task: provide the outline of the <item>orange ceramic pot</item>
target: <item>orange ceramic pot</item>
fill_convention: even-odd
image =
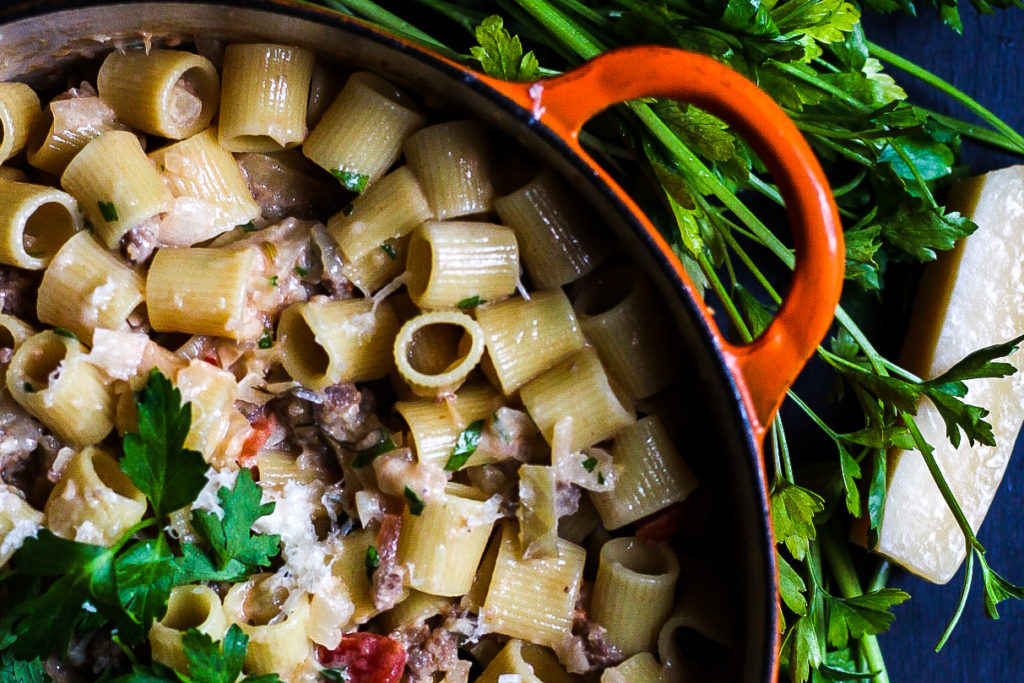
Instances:
[[[784,395],[830,326],[843,278],[844,253],[841,228],[827,182],[808,145],[779,107],[747,80],[711,59],[670,49],[636,46],[606,54],[567,74],[537,83],[507,83],[484,76],[434,53],[363,24],[314,7],[270,0],[227,0],[215,3],[151,2],[121,4],[96,0],[18,3],[0,13],[0,80],[44,80],[74,61],[106,50],[119,41],[138,41],[146,37],[203,38],[299,44],[353,66],[374,71],[435,97],[514,136],[537,156],[572,181],[603,218],[631,259],[652,275],[679,330],[689,399],[684,402],[694,441],[683,449],[692,458],[702,459],[703,477],[713,480],[717,498],[716,543],[729,559],[729,596],[710,596],[733,604],[734,670],[739,681],[770,681],[778,677],[777,578],[762,449],[764,433]],[[669,97],[693,103],[721,117],[744,135],[770,169],[789,208],[796,262],[787,297],[767,331],[751,345],[739,346],[727,341],[669,246],[635,203],[581,147],[578,135],[585,121],[612,104],[643,96]]]

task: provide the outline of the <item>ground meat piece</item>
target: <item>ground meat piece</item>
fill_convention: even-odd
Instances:
[[[325,388],[322,393],[322,402],[314,407],[314,416],[319,427],[336,441],[343,443],[355,443],[366,437],[369,432],[378,427],[378,422],[374,419],[376,404],[373,394],[365,389],[361,391],[350,383],[342,383]]]
[[[123,236],[120,243],[121,253],[131,262],[135,264],[146,263],[158,245],[158,238],[159,222],[157,218],[153,218],[134,227]]]
[[[429,683],[435,680],[435,673],[446,673],[445,680],[449,683],[465,683],[469,678],[470,662],[458,659],[458,647],[456,635],[443,625],[432,628],[424,624],[409,626],[391,634],[392,638],[406,647],[406,670],[409,683]]]
[[[255,153],[244,153],[237,156],[238,163],[246,180],[248,188],[259,205],[263,219],[270,222],[280,221],[287,217],[310,219],[333,213],[328,203],[331,197],[340,194],[338,185],[331,186],[331,180],[297,151],[271,155]]]
[[[42,508],[52,486],[46,475],[53,463],[60,446],[54,438],[43,430],[42,426],[9,398],[2,398],[0,402],[0,481],[17,488],[25,494],[28,502],[38,509]]]
[[[397,554],[398,540],[401,528],[401,516],[393,514],[386,514],[381,524],[377,540],[377,547],[380,563],[373,574],[371,592],[375,608],[382,612],[390,609],[401,600],[404,589],[404,581],[406,574],[406,568],[397,563]]]
[[[12,315],[21,319],[30,321],[35,319],[35,302],[33,293],[38,283],[34,277],[26,271],[7,265],[0,265],[0,307],[3,313]]]
[[[554,645],[554,649],[558,657],[569,673],[580,674],[608,667],[622,661],[625,657],[623,652],[606,641],[606,628],[588,619],[581,600],[576,606],[572,633]]]
[[[562,517],[574,514],[578,510],[581,493],[581,489],[577,486],[571,483],[560,480],[556,481],[556,497],[555,508],[557,517]]]

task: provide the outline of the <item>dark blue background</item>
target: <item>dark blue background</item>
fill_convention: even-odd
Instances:
[[[1024,602],[1004,602],[1000,607],[1001,621],[991,621],[984,616],[980,577],[976,574],[970,602],[952,639],[939,654],[932,651],[955,608],[963,576],[963,569],[946,586],[936,586],[901,572],[894,572],[891,583],[909,592],[913,598],[895,609],[897,617],[890,631],[879,638],[892,681],[1024,681]],[[930,12],[917,17],[866,15],[863,22],[868,39],[929,69],[987,107],[1018,131],[1024,131],[1024,10],[1016,9],[979,17],[966,0],[961,1],[964,30],[961,36],[943,26]],[[991,566],[1011,580],[1024,584],[1024,508],[1021,497],[1024,487],[1024,439],[1018,439],[1012,461],[978,537],[987,549]],[[887,67],[916,104],[944,113],[969,119],[970,114],[950,103],[948,99],[893,68]],[[965,160],[976,173],[1015,163],[1024,163],[1024,159],[978,147],[965,147]]]

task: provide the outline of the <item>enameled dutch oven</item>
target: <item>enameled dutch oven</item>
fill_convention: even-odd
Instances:
[[[481,75],[427,50],[355,21],[309,6],[263,0],[229,0],[215,4],[171,2],[118,3],[89,0],[19,3],[0,13],[0,80],[43,81],[74,61],[128,42],[167,37],[186,41],[196,37],[298,44],[355,67],[375,71],[422,93],[430,93],[508,133],[573,182],[636,262],[655,279],[680,333],[680,352],[688,360],[683,372],[690,400],[683,402],[693,443],[681,444],[686,457],[704,459],[703,467],[717,483],[718,510],[728,518],[718,524],[731,566],[728,575],[736,637],[734,670],[741,681],[770,681],[778,677],[778,626],[777,581],[762,451],[763,436],[784,395],[830,325],[839,296],[843,273],[842,235],[832,197],[820,167],[797,129],[771,100],[748,81],[708,58],[663,48],[639,47],[608,53],[563,76],[531,84],[503,82]],[[786,299],[767,331],[751,345],[737,346],[726,340],[669,246],[636,205],[579,145],[578,134],[585,121],[612,104],[643,96],[669,97],[693,103],[721,117],[744,135],[770,169],[788,206],[797,261]]]

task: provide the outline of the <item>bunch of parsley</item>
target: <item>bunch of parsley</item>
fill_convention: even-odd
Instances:
[[[832,368],[859,416],[856,429],[832,427],[815,405],[790,392],[790,399],[835,445],[827,479],[798,479],[781,417],[772,425],[767,444],[775,466],[770,495],[786,615],[783,664],[792,680],[887,680],[883,657],[874,636],[890,627],[893,607],[909,596],[884,586],[889,566],[881,562],[865,588],[845,539],[849,519],[866,513],[869,538],[876,537],[885,497],[885,452],[893,445],[920,450],[965,536],[969,567],[960,606],[938,645],[948,637],[967,599],[975,566],[981,571],[987,613],[995,618],[999,601],[1024,596],[1024,590],[994,573],[914,422],[917,400],[927,395],[941,411],[951,441],[993,444],[986,408],[969,404],[964,379],[1007,376],[1015,368],[996,360],[1011,353],[1020,339],[973,353],[940,378],[924,382],[888,359],[875,345],[870,324],[891,271],[919,266],[976,229],[974,222],[942,205],[943,188],[957,178],[962,136],[1024,155],[1024,138],[970,98],[919,67],[867,41],[860,23],[860,6],[848,0],[424,0],[402,3],[384,0],[321,0],[321,4],[362,18],[499,78],[529,81],[566,70],[615,47],[642,43],[666,45],[710,55],[752,79],[778,102],[805,135],[827,171],[845,228],[847,285],[834,336],[818,350],[818,359]],[[780,300],[777,269],[793,268],[793,251],[767,226],[765,205],[783,203],[758,159],[728,126],[697,108],[666,100],[627,102],[591,123],[580,138],[642,205],[670,241],[697,284],[711,292],[741,340],[752,340],[765,328]],[[979,126],[926,111],[908,102],[905,93],[883,67],[885,62],[919,78],[960,102],[989,125]],[[921,0],[954,29],[961,30],[956,0]],[[865,0],[871,10],[916,12],[914,0]],[[1020,5],[1020,0],[971,0],[980,12]]]
[[[202,543],[176,543],[165,534],[168,514],[192,503],[206,483],[207,466],[199,452],[184,447],[191,422],[191,404],[181,404],[181,394],[166,377],[154,369],[138,396],[138,432],[124,435],[121,468],[149,501],[149,513],[108,548],[61,538],[43,528],[11,557],[11,570],[0,575],[0,681],[42,682],[48,680],[43,662],[50,655],[64,656],[73,638],[99,632],[114,639],[133,666],[116,681],[182,681],[186,683],[234,683],[240,674],[249,639],[234,625],[219,643],[193,628],[183,636],[184,653],[189,663],[188,672],[178,672],[158,663],[140,664],[133,649],[146,640],[151,624],[164,616],[172,587],[204,581],[239,581],[269,565],[279,551],[279,536],[254,534],[250,530],[256,519],[273,511],[273,504],[261,504],[261,490],[247,469],[240,470],[233,489],[222,487],[217,492],[223,515],[197,509],[191,512],[192,525]],[[252,683],[274,683],[277,675],[245,678]]]

